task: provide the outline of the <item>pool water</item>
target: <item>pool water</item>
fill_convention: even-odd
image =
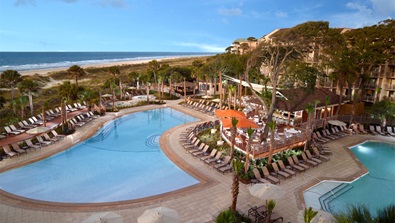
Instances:
[[[381,142],[369,141],[350,148],[353,153],[362,163],[368,169],[369,173],[350,183],[328,182],[323,182],[313,187],[303,193],[306,201],[306,205],[310,204],[314,206],[320,205],[322,209],[335,213],[339,213],[347,210],[347,206],[352,204],[355,205],[361,204],[366,206],[372,214],[376,213],[377,209],[382,208],[390,204],[395,204],[395,197],[393,191],[395,187],[395,144]],[[319,201],[310,198],[319,196]]]
[[[35,163],[5,172],[0,174],[0,189],[19,196],[37,200],[56,202],[79,203],[97,203],[130,200],[157,195],[198,184],[197,180],[179,168],[166,157],[159,146],[159,138],[162,133],[176,125],[198,120],[192,117],[168,108],[139,112],[124,116],[105,125],[91,138],[65,151]]]

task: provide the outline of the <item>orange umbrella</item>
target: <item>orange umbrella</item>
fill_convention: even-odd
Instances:
[[[250,128],[248,127],[254,128],[258,128],[258,126],[253,120],[242,118],[237,118],[238,122],[236,126],[238,128]],[[221,120],[223,127],[228,128],[232,127],[232,121],[231,119],[223,118]]]
[[[216,117],[233,117],[237,118],[246,119],[246,117],[244,113],[240,111],[232,110],[216,110]]]

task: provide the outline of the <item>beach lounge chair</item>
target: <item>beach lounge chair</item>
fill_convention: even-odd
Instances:
[[[318,163],[312,160],[308,159],[304,151],[301,155],[302,157],[303,162],[308,164],[314,167],[319,165],[318,164]]]
[[[313,152],[317,158],[318,156],[318,158],[323,160],[325,161],[329,161],[330,159],[330,158],[324,155],[321,155],[317,147],[313,147]]]
[[[374,126],[373,125],[369,125],[369,129],[372,134],[377,135],[380,133],[377,133]]]
[[[222,156],[222,152],[220,151],[218,151],[215,156],[216,157],[204,160],[206,162],[204,163],[210,164],[215,162],[219,160],[220,160],[221,156]]]
[[[271,182],[263,178],[260,173],[258,169],[254,168],[253,171],[255,177],[258,182],[264,183],[268,183],[270,184]]]
[[[35,124],[41,125],[44,123],[42,122],[44,121],[40,120],[34,116],[30,118],[34,121]]]
[[[332,140],[334,140],[340,137],[338,136],[332,135],[327,129],[323,129],[321,132],[323,137],[328,138]]]
[[[13,124],[11,125],[10,126],[11,130],[14,131],[22,133],[23,133],[27,130],[19,129],[17,129]]]
[[[224,166],[217,169],[218,171],[224,174],[224,173],[228,171],[232,171],[232,168],[230,164],[228,164]]]
[[[30,139],[26,139],[25,141],[27,145],[27,148],[25,149],[34,149],[34,150],[42,148],[38,145],[34,145],[31,141]]]
[[[32,127],[33,128],[39,126],[35,124],[30,124],[25,120],[23,120],[22,123],[26,126]]]
[[[49,145],[53,143],[50,141],[44,140],[40,137],[42,136],[36,136],[36,138],[38,141],[40,145],[48,146]]]
[[[34,126],[27,126],[22,123],[23,122],[18,122],[18,124],[22,130],[23,129],[28,130],[34,128]]]
[[[334,133],[342,137],[344,137],[348,135],[349,134],[345,134],[347,133],[341,131],[336,127],[332,127],[331,129],[333,133]]]
[[[332,140],[333,140],[333,138],[329,138],[322,135],[321,134],[318,130],[316,133],[316,134],[319,138],[327,141],[328,142]]]
[[[358,134],[362,134],[361,133],[358,128],[358,124],[353,124],[352,127],[352,131],[353,129],[354,133]]]
[[[216,156],[214,155],[218,152],[217,151],[216,149],[213,149],[210,154],[211,155],[204,156],[200,158],[201,161],[205,161],[206,159],[210,159],[214,157]]]
[[[304,168],[305,169],[309,169],[310,167],[309,166],[299,162],[299,160],[296,155],[293,155],[292,158],[295,164],[300,166]]]
[[[53,143],[58,141],[60,139],[55,138],[51,138],[47,133],[44,133],[43,135],[46,141],[48,141],[53,142]]]
[[[293,176],[288,173],[280,170],[276,162],[274,162],[270,165],[272,165],[274,172],[278,175],[276,176],[281,176],[286,179],[287,178],[292,177],[290,176]]]
[[[200,143],[200,139],[197,139],[194,144],[190,145],[183,146],[185,147],[183,148],[187,150],[194,149],[198,148],[198,147]]]
[[[330,139],[322,137],[321,135],[318,131],[314,133],[316,137],[317,140],[322,142],[325,143],[330,141]]]
[[[290,167],[294,170],[298,170],[300,172],[307,170],[301,166],[295,164],[292,157],[287,157],[288,162]]]
[[[271,176],[269,171],[266,166],[262,166],[261,168],[264,176],[265,178],[274,184],[280,183],[280,180],[277,178],[273,176]]]
[[[197,152],[202,151],[205,145],[205,143],[200,143],[199,147],[195,149],[191,149],[187,151],[192,154],[193,153]]]
[[[53,133],[53,138],[58,138],[59,140],[64,138],[65,136],[66,135],[58,134],[55,130],[51,130],[52,135]]]
[[[205,145],[201,151],[198,151],[191,154],[196,157],[201,155],[205,155],[209,149],[209,145]]]
[[[217,162],[214,166],[213,164],[213,168],[217,169],[218,171],[218,169],[227,165],[230,163],[230,158],[231,158],[230,156],[226,156],[224,160],[222,161],[217,161]]]
[[[314,158],[308,149],[307,151],[306,149],[305,154],[306,154],[308,159],[313,161],[319,164],[323,163],[321,162],[323,161],[317,158]]]
[[[280,170],[281,170],[288,173],[288,174],[292,175],[296,175],[296,172],[295,172],[290,169],[292,167],[286,168],[286,167],[283,162],[282,160],[278,160],[277,162],[279,165]]]
[[[9,134],[18,135],[22,133],[18,131],[13,131],[9,128],[11,127],[5,126],[4,127],[4,128],[8,135]]]
[[[13,143],[12,146],[13,150],[17,152],[19,154],[21,154],[26,153],[27,155],[27,151],[20,148],[18,144],[17,143]]]
[[[365,131],[364,126],[363,124],[359,124],[358,126],[360,131],[364,134],[369,134],[367,133],[369,132]]]
[[[385,136],[387,134],[381,130],[381,126],[376,126],[376,132],[377,132],[381,135]]]
[[[186,140],[188,141],[181,142],[181,145],[184,146],[192,145],[199,139],[195,136],[193,136],[192,139]]]
[[[7,147],[5,144],[3,147],[4,152],[11,158],[14,156],[19,155],[17,153],[12,151],[7,144]]]
[[[395,133],[393,131],[391,126],[387,126],[387,133],[392,136],[395,136]]]

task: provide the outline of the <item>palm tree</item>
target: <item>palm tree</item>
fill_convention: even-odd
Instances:
[[[232,160],[234,156],[234,149],[236,134],[236,128],[238,121],[236,118],[232,117],[232,121],[230,122],[232,122],[231,137],[232,138],[231,145],[232,143],[231,148],[230,156]]]
[[[12,70],[6,70],[1,73],[1,81],[7,86],[11,88],[11,100],[14,100],[15,94],[15,87],[18,83],[22,81],[21,75],[18,71]],[[14,116],[16,116],[16,107],[14,104],[13,108]]]
[[[266,124],[268,125],[268,126],[271,132],[270,137],[270,146],[268,158],[268,165],[270,165],[272,161],[272,157],[275,144],[274,146],[274,144],[275,138],[274,138],[276,126],[276,121],[272,120]]]
[[[153,72],[154,76],[154,80],[156,85],[158,85],[156,74],[156,72],[160,69],[160,65],[158,61],[157,60],[153,60],[149,62],[148,65],[149,70]]]
[[[314,111],[315,110],[313,105],[310,103],[306,106],[305,111],[307,112],[308,116],[308,121],[306,127],[306,141],[304,147],[305,152],[311,139],[312,130],[311,132],[312,123],[311,125],[312,122]]]
[[[26,115],[25,112],[25,106],[27,105],[28,101],[28,97],[24,96],[20,96],[17,100],[17,102],[20,106],[21,110],[21,118],[24,119]]]
[[[79,79],[85,76],[86,74],[84,70],[84,69],[77,65],[74,65],[70,67],[67,71],[70,76],[74,78],[75,78],[77,89],[78,87],[78,79]]]
[[[271,222],[271,216],[276,205],[276,204],[275,200],[269,199],[271,200],[267,201],[267,215],[266,222],[269,223]]]
[[[113,80],[115,86],[116,84],[116,78],[118,74],[119,76],[120,72],[119,66],[112,66],[108,68],[109,72],[113,75]],[[120,99],[122,99],[122,88],[121,81],[119,78],[119,83],[120,95]],[[113,96],[113,101],[115,97],[115,93]]]
[[[236,87],[233,85],[229,85],[228,89],[229,93],[228,100],[229,109],[231,109],[232,105],[231,107],[232,102],[231,100],[233,93],[237,92],[236,91]],[[235,106],[234,109],[236,109]]]
[[[304,219],[304,223],[310,223],[313,219],[318,213],[318,211],[315,211],[311,208],[313,207],[309,207],[309,208],[304,210],[303,219]]]
[[[33,101],[33,94],[37,92],[39,89],[39,85],[37,82],[30,79],[23,79],[18,85],[19,91],[28,95],[29,99],[30,108],[31,116],[34,116]]]
[[[239,180],[241,175],[243,171],[243,164],[240,160],[236,159],[233,159],[232,162],[233,175],[232,188],[231,187],[232,195],[232,202],[231,209],[232,211],[236,211],[237,200],[239,192]]]
[[[324,100],[325,100],[324,116],[324,128],[328,127],[327,126],[327,119],[329,114],[328,113],[328,106],[330,103],[331,98],[327,95],[326,95]]]
[[[43,126],[46,127],[46,116],[45,111],[48,107],[49,101],[47,100],[45,101],[44,102],[42,106],[42,112],[43,122]]]
[[[250,128],[248,128],[247,131],[248,138],[248,142],[246,150],[246,158],[244,170],[246,174],[247,173],[249,168],[249,156],[251,148],[251,142],[252,134],[254,133],[254,129]]]

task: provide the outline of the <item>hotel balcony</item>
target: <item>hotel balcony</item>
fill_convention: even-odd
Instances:
[[[394,91],[395,91],[395,85],[385,85],[385,90]]]

